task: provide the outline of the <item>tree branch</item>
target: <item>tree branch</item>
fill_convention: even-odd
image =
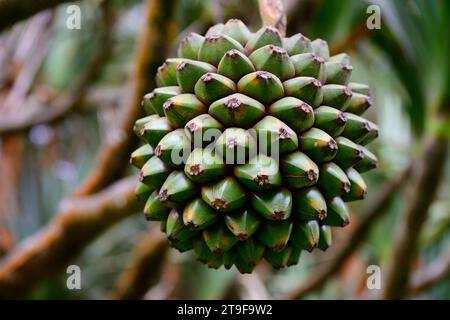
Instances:
[[[414,183],[410,191],[410,196],[407,207],[398,226],[394,248],[391,259],[391,264],[388,271],[385,289],[383,295],[385,299],[402,299],[407,294],[409,278],[411,273],[412,262],[416,255],[418,244],[418,237],[427,218],[430,206],[434,200],[444,173],[449,145],[448,139],[436,136],[428,139],[425,144],[424,155],[413,171],[414,174],[413,179]]]
[[[412,278],[412,282],[409,291],[409,295],[414,296],[419,294],[430,289],[435,285],[449,277],[450,279],[450,250],[428,266],[416,272],[415,273]]]
[[[290,292],[285,298],[290,300],[295,299],[302,299],[307,295],[323,287],[327,280],[340,270],[343,265],[347,260],[358,248],[363,242],[376,222],[385,214],[388,212],[387,208],[396,193],[404,184],[411,171],[411,165],[404,172],[384,185],[379,188],[379,192],[372,201],[371,205],[368,206],[368,210],[343,246],[336,254],[329,264],[312,276],[304,283]]]
[[[63,3],[70,2],[74,0],[0,0],[0,32],[17,22],[26,19],[39,12],[45,10]]]
[[[261,18],[263,25],[273,27],[279,30],[280,34],[284,36],[286,35],[286,14],[284,6],[282,0],[259,0],[259,9]]]
[[[125,269],[119,277],[117,282],[108,296],[112,299],[124,300],[137,299],[141,299],[149,289],[152,286],[156,284],[160,277],[162,267],[163,267],[169,246],[168,240],[154,223],[150,229],[142,238],[132,253],[132,259],[129,267]]]
[[[80,74],[74,81],[73,85],[65,92],[56,98],[50,107],[42,107],[32,112],[15,114],[8,119],[3,119],[0,123],[0,135],[4,135],[14,133],[18,133],[26,131],[37,125],[44,124],[53,124],[63,119],[69,114],[75,111],[79,106],[84,97],[90,83],[95,79],[111,52],[110,48],[112,40],[112,28],[114,20],[111,12],[105,3],[102,6],[102,21],[103,29],[102,34],[99,40],[100,45],[97,47],[91,60]]]
[[[132,176],[117,182],[100,193],[91,196],[63,201],[56,217],[46,228],[37,234],[25,240],[4,259],[0,265],[0,298],[22,298],[40,281],[63,269],[75,257],[97,236],[103,232],[109,227],[139,210],[141,206],[137,203],[134,191],[136,177]]]
[[[103,146],[88,177],[75,193],[75,195],[86,195],[100,190],[121,176],[128,163],[129,156],[135,146],[137,141],[133,134],[133,127],[135,122],[143,113],[140,103],[143,96],[154,83],[154,74],[164,58],[175,33],[175,28],[172,18],[176,0],[146,0],[146,17],[142,32],[137,41],[137,49],[131,87],[131,92],[124,101],[121,110],[121,121],[116,128],[116,132],[111,134],[116,138]]]

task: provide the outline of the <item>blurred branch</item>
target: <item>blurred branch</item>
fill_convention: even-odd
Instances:
[[[434,200],[441,181],[445,173],[445,167],[449,146],[449,141],[443,137],[434,136],[426,140],[423,156],[413,169],[413,183],[408,204],[397,230],[393,253],[392,253],[390,269],[388,271],[385,289],[383,294],[385,299],[403,299],[407,293],[409,279],[411,272],[412,263],[416,255],[418,247],[418,239],[428,215],[429,209]]]
[[[17,22],[25,19],[41,11],[45,10],[63,3],[70,2],[74,0],[0,0],[0,32]]]
[[[413,275],[412,280],[411,286],[408,293],[413,296],[417,295],[432,288],[433,286],[446,279],[446,278],[450,278],[450,250],[428,266],[418,271]]]
[[[341,41],[334,44],[330,47],[330,54],[333,55],[349,51],[354,48],[356,44],[368,35],[370,31],[367,27],[365,18],[359,24],[355,26],[351,32]]]
[[[140,36],[137,40],[137,49],[130,93],[125,99],[121,109],[120,122],[116,127],[116,132],[110,132],[115,139],[106,143],[99,152],[93,167],[88,177],[75,193],[75,195],[86,195],[100,190],[121,176],[128,165],[128,158],[136,143],[136,139],[133,134],[133,127],[135,122],[142,114],[142,109],[140,103],[143,96],[154,83],[154,75],[158,67],[162,62],[175,32],[175,26],[172,18],[176,0],[146,0],[145,23]]]
[[[134,192],[136,178],[135,176],[118,181],[103,191],[91,196],[74,199],[68,199],[62,202],[58,213],[55,218],[45,229],[25,240],[8,254],[0,265],[0,298],[22,298],[40,281],[63,269],[96,237],[117,222],[135,213],[140,207],[136,200]]]
[[[132,254],[130,266],[124,270],[119,277],[117,282],[108,296],[112,299],[128,300],[133,299],[139,299],[143,297],[150,287],[156,284],[159,280],[169,246],[169,243],[164,234],[159,229],[156,224],[152,224],[151,228],[146,233],[135,248]]]
[[[263,25],[273,27],[279,30],[280,33],[284,36],[286,33],[286,14],[283,2],[282,0],[259,0],[259,9],[262,22]]]
[[[396,193],[404,184],[411,171],[411,164],[405,171],[379,188],[379,193],[375,196],[366,213],[343,246],[332,259],[331,263],[323,269],[319,270],[317,274],[307,279],[305,283],[294,289],[286,296],[286,299],[302,299],[307,295],[323,287],[327,280],[340,270],[343,265],[347,260],[358,248],[363,242],[378,219],[388,212],[388,207]]]
[[[113,14],[106,5],[102,5],[102,34],[99,40],[100,45],[98,45],[91,60],[80,74],[75,80],[72,86],[66,91],[56,98],[50,107],[40,107],[36,110],[32,112],[16,113],[8,119],[4,118],[0,123],[0,135],[15,133],[26,131],[39,124],[53,124],[63,119],[77,109],[84,96],[86,91],[91,83],[97,76],[108,57],[111,52],[112,30],[114,19]]]

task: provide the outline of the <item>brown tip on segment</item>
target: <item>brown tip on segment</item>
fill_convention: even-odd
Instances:
[[[332,139],[328,141],[327,146],[330,150],[337,150],[338,148],[336,141],[333,139]]]
[[[216,254],[222,254],[223,252],[223,250],[222,249],[218,247],[214,247],[212,250],[213,253]]]
[[[313,54],[313,61],[319,64],[323,64],[325,61],[322,57],[315,54]]]
[[[305,103],[302,103],[298,106],[300,110],[304,113],[306,113],[306,114],[311,112],[312,110],[312,109],[309,105]]]
[[[174,104],[173,100],[169,99],[163,104],[163,109],[167,110],[170,109],[173,104]]]
[[[237,146],[237,142],[236,138],[232,138],[232,139],[227,140],[226,144],[226,148],[231,149],[235,148]]]
[[[364,158],[365,155],[363,150],[361,149],[357,149],[356,152],[356,158],[359,160],[365,159]]]
[[[317,214],[317,218],[321,221],[323,221],[326,217],[327,215],[326,210],[322,209],[318,211]]]
[[[347,120],[347,118],[343,112],[340,112],[338,115],[338,123],[339,125],[343,125],[346,124]]]
[[[282,140],[291,138],[291,134],[284,128],[279,128],[278,133],[279,138]]]
[[[234,58],[238,56],[238,51],[235,49],[231,49],[233,50],[228,51],[226,54],[227,57]]]
[[[278,252],[284,249],[285,245],[284,243],[279,243],[275,245],[272,249],[273,251]]]
[[[167,189],[164,189],[160,190],[160,191],[158,195],[158,199],[161,201],[166,201],[168,198],[168,193]]]
[[[206,264],[207,262],[208,261],[202,258],[197,258],[197,261],[203,264]]]
[[[232,109],[236,109],[240,107],[242,103],[241,102],[239,99],[235,98],[229,98],[224,104],[227,108]]]
[[[268,80],[272,79],[272,75],[270,73],[263,71],[257,71],[256,73],[256,77],[257,79]]]
[[[312,81],[312,84],[317,88],[321,88],[322,86],[322,84],[319,80],[315,79]]]
[[[214,34],[209,36],[206,38],[206,41],[211,42],[215,42],[222,38],[222,35],[218,34]]]
[[[144,174],[141,170],[139,173],[139,178],[138,178],[141,183],[144,179]]]
[[[168,234],[167,239],[172,242],[176,240],[174,236],[173,235],[169,235]]]
[[[189,220],[191,221],[187,221],[185,224],[187,228],[188,227],[191,230],[196,230],[198,228],[198,224],[197,226],[193,221]]]
[[[213,78],[211,74],[209,73],[207,73],[202,76],[201,77],[202,82],[208,82],[212,80]]]
[[[195,123],[194,122],[190,122],[190,123],[186,125],[186,127],[189,131],[193,133],[194,132],[198,130],[199,130],[199,126]]]
[[[262,174],[258,174],[254,179],[254,180],[258,185],[263,186],[269,184],[269,179],[268,175]]]
[[[342,66],[342,70],[348,72],[352,71],[353,67],[349,64],[343,64]]]
[[[182,61],[177,67],[177,71],[181,71],[185,69],[188,63],[186,61]]]
[[[276,220],[282,220],[285,216],[285,215],[284,211],[276,210],[275,210],[272,215],[272,218]]]
[[[266,31],[272,33],[278,33],[278,29],[277,29],[274,27],[270,26],[266,26]]]
[[[147,221],[151,221],[149,217],[146,215],[144,215],[145,220]]]
[[[236,236],[239,241],[244,241],[248,239],[249,235],[246,233],[238,233]]]
[[[343,189],[345,193],[348,193],[350,191],[351,185],[349,182],[344,182],[343,185]]]
[[[158,67],[157,71],[159,71],[159,72],[164,70],[165,68],[166,70],[167,65],[165,61],[161,66]]]
[[[346,226],[350,224],[348,223],[350,223],[348,219],[346,219],[342,222],[341,227],[345,227]]]
[[[343,90],[343,94],[348,97],[352,97],[353,93],[351,89],[349,87],[345,87]]]
[[[192,165],[189,169],[189,174],[192,176],[197,176],[204,172],[204,171],[200,166],[199,164],[194,164],[196,165]]]
[[[367,194],[367,190],[363,190],[361,197],[362,199],[366,198]]]
[[[228,207],[228,203],[222,198],[217,198],[211,201],[211,205],[212,205],[214,209],[218,210],[225,209]]]
[[[154,152],[157,157],[160,157],[162,154],[161,146],[159,145],[155,148]]]
[[[365,102],[369,108],[370,107],[372,106],[372,99],[370,97],[367,97],[365,98]]]
[[[313,169],[309,169],[306,173],[306,176],[309,181],[313,181],[317,179],[317,174]]]
[[[279,55],[283,55],[287,54],[286,50],[283,48],[277,46],[271,45],[270,46],[269,48],[271,49],[272,53]]]
[[[313,252],[313,251],[316,247],[317,246],[314,245],[310,246],[310,247],[306,249],[309,253]]]

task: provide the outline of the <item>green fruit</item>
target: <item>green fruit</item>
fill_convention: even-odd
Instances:
[[[346,174],[351,184],[349,192],[343,195],[342,198],[345,202],[360,200],[364,199],[367,193],[367,187],[365,182],[359,173],[355,169],[351,168],[349,168],[346,172]]]
[[[314,113],[312,107],[306,103],[296,98],[291,97],[287,97],[279,100],[274,103],[269,107],[268,112],[273,116],[282,121],[298,134],[309,129],[313,126],[314,122]]]
[[[311,42],[311,44],[312,52],[321,57],[325,60],[327,60],[330,58],[329,49],[327,42],[321,39],[317,39]]]
[[[291,192],[287,189],[282,189],[279,191],[269,191],[264,193],[254,194],[251,203],[254,210],[259,213],[265,218],[269,220],[285,220],[289,218],[291,214],[292,208],[292,196]]]
[[[296,133],[287,125],[278,119],[272,116],[266,116],[253,127],[256,132],[259,143],[260,152],[272,155],[284,154],[286,153],[295,151],[298,147],[298,138]]]
[[[249,163],[235,167],[234,174],[244,186],[253,191],[261,191],[273,189],[281,186],[281,175],[277,164],[274,159],[263,155],[259,155],[249,161]]]
[[[320,167],[320,174],[319,178],[318,183],[319,188],[326,198],[331,198],[342,195],[350,191],[350,182],[344,171],[336,164],[332,162],[324,164]]]
[[[157,113],[159,116],[164,117],[164,111],[163,106],[166,101],[170,98],[175,96],[181,94],[181,89],[177,86],[169,86],[167,87],[163,87],[154,89],[151,93],[146,94],[143,99],[142,104],[147,113]]]
[[[312,128],[304,133],[299,137],[299,149],[306,154],[313,160],[317,162],[327,162],[332,160],[336,156],[338,148],[336,142],[330,135],[323,131],[316,128]]]
[[[290,240],[290,243],[292,247],[311,252],[316,248],[319,242],[320,232],[320,226],[316,220],[311,220],[311,221],[295,224],[292,233]]]
[[[339,197],[335,197],[327,202],[327,216],[325,220],[324,219],[324,224],[335,227],[344,227],[349,224],[349,212],[347,207],[343,200]]]
[[[312,49],[311,42],[308,38],[303,35],[299,33],[287,38],[283,38],[282,40],[283,46],[291,57],[299,54],[312,52]]]
[[[275,75],[271,73],[264,71],[257,71],[246,75],[240,79],[237,85],[240,93],[247,95],[257,100],[263,104],[267,105],[283,97],[284,95],[284,90],[283,85],[279,78]]]
[[[241,185],[232,177],[228,177],[224,179],[209,185],[203,186],[201,191],[202,199],[210,206],[214,209],[219,212],[228,212],[236,210],[240,208],[245,204],[246,200],[246,196],[245,191]]]
[[[150,187],[143,183],[139,182],[136,186],[135,189],[135,193],[138,200],[141,201],[146,202],[149,197],[154,189],[155,188]]]
[[[218,214],[201,199],[197,198],[186,205],[183,212],[183,219],[184,223],[189,229],[196,230],[202,230],[206,228],[215,222],[219,218]]]
[[[207,108],[195,95],[191,94],[183,94],[176,96],[169,99],[164,103],[163,107],[165,115],[171,126],[175,128],[181,128],[185,126],[187,122],[201,114],[206,113]]]
[[[314,185],[317,181],[319,176],[319,168],[308,156],[298,151],[289,154],[283,157],[280,165],[284,180],[287,186],[292,188],[299,189]]]
[[[261,221],[257,215],[251,210],[246,209],[246,210],[239,211],[232,213],[227,214],[224,219],[226,225],[232,233],[236,236],[238,240],[242,241],[246,240],[253,235],[260,225]]]
[[[363,155],[364,153],[364,158],[356,164],[353,168],[357,170],[359,173],[363,173],[376,168],[378,167],[378,160],[376,156],[370,151],[366,148],[362,146]]]
[[[331,246],[332,242],[332,232],[330,227],[326,225],[322,225],[321,227],[320,225],[320,235],[318,244],[318,248],[323,251],[325,251]]]
[[[170,211],[170,208],[166,207],[163,206],[159,199],[157,190],[156,192],[155,190],[148,198],[145,205],[144,210],[144,215],[147,220],[152,221],[159,221],[166,220],[168,215]]]
[[[339,136],[344,130],[347,122],[347,118],[345,114],[341,111],[337,109],[326,106],[322,106],[314,110],[314,127],[318,128],[326,132],[333,137]]]
[[[154,152],[153,148],[149,145],[147,144],[140,147],[134,151],[131,155],[130,159],[130,163],[139,169],[141,169],[148,160],[153,156]]]
[[[332,56],[326,42],[320,38],[312,41],[300,34],[284,38],[276,28],[264,26],[252,33],[242,21],[234,19],[211,26],[205,35],[190,33],[179,44],[176,58],[166,60],[156,73],[156,87],[142,98],[142,107],[148,116],[136,121],[133,129],[139,140],[139,148],[131,154],[130,163],[141,170],[135,193],[145,205],[144,210],[147,220],[161,221],[161,230],[167,234],[172,247],[182,252],[193,250],[197,259],[211,268],[235,268],[242,273],[250,273],[263,258],[276,269],[297,264],[302,250],[312,251],[316,246],[325,251],[331,244],[331,227],[344,227],[349,221],[346,202],[363,199],[368,189],[360,174],[378,166],[377,157],[365,147],[378,137],[378,126],[361,116],[371,105],[370,88],[365,84],[350,82],[352,67],[349,55],[344,53]]]
[[[220,121],[223,124],[228,127],[235,127],[248,128],[264,116],[265,112],[264,106],[258,101],[239,93],[237,93],[216,101],[209,106],[209,114]]]
[[[225,164],[220,156],[216,154],[215,150],[209,148],[205,149],[197,148],[188,156],[184,170],[186,176],[194,182],[200,184],[205,184],[214,181],[226,175],[226,168]]]
[[[298,220],[303,221],[318,220],[320,221],[325,219],[327,214],[327,207],[326,202],[321,192],[315,186],[310,188],[304,188],[294,192],[293,197],[294,205],[293,212],[293,216]]]
[[[335,108],[339,110],[346,110],[350,103],[351,97],[352,99],[353,94],[349,87],[343,85],[335,84],[327,84],[322,87],[323,97],[322,104],[328,106]]]
[[[282,81],[292,78],[295,74],[294,66],[287,53],[285,49],[275,46],[271,45],[267,45],[254,51],[249,57],[253,64],[257,70],[261,70],[269,72],[275,75]]]
[[[292,230],[293,225],[291,221],[267,221],[259,227],[256,236],[258,240],[268,248],[275,251],[281,251],[286,245],[289,240]]]
[[[326,75],[325,62],[323,58],[311,52],[303,53],[291,56],[291,60],[294,66],[296,76],[301,77],[312,77],[317,79],[323,83],[326,81]]]
[[[307,103],[315,108],[321,104],[323,98],[322,85],[320,81],[314,78],[310,77],[302,76],[303,77],[298,77],[287,80],[283,84],[286,95],[294,97],[306,102]]]
[[[219,74],[211,73],[206,73],[198,80],[194,88],[195,95],[205,104],[208,105],[217,100],[233,93],[236,92],[236,87],[235,83],[231,80]]]
[[[216,224],[208,229],[203,230],[203,238],[205,242],[211,251],[216,254],[222,254],[229,251],[239,240],[222,224]]]
[[[195,149],[196,148],[205,147],[209,145],[215,141],[221,134],[224,129],[223,125],[217,120],[208,114],[201,114],[186,123],[185,128],[185,133],[189,138]]]
[[[177,52],[179,57],[181,58],[185,58],[194,60],[197,59],[199,50],[203,43],[205,39],[204,37],[196,33],[190,33],[181,41]]]
[[[266,250],[264,256],[265,260],[269,262],[274,268],[279,269],[287,266],[290,257],[292,252],[292,247],[285,247],[283,250],[279,251],[270,250],[270,249]]]

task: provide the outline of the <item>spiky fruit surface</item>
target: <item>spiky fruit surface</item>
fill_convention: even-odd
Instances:
[[[156,78],[158,88],[144,96],[143,106],[149,115],[136,122],[135,130],[143,145],[131,155],[131,163],[140,169],[140,181],[136,189],[137,196],[145,202],[145,217],[149,220],[160,220],[173,247],[181,251],[193,250],[198,260],[213,268],[235,266],[242,273],[249,273],[262,258],[276,268],[297,264],[302,250],[311,251],[315,248],[326,250],[332,242],[331,227],[344,227],[350,222],[346,202],[364,199],[368,188],[360,174],[378,166],[376,156],[368,150],[366,145],[378,136],[378,127],[361,116],[371,105],[368,86],[350,82],[352,70],[349,55],[341,54],[330,57],[327,43],[320,39],[312,41],[300,34],[284,39],[275,28],[264,27],[252,34],[241,21],[231,20],[226,23],[212,27],[205,36],[190,34],[179,46],[177,58],[168,59],[159,69]]]

